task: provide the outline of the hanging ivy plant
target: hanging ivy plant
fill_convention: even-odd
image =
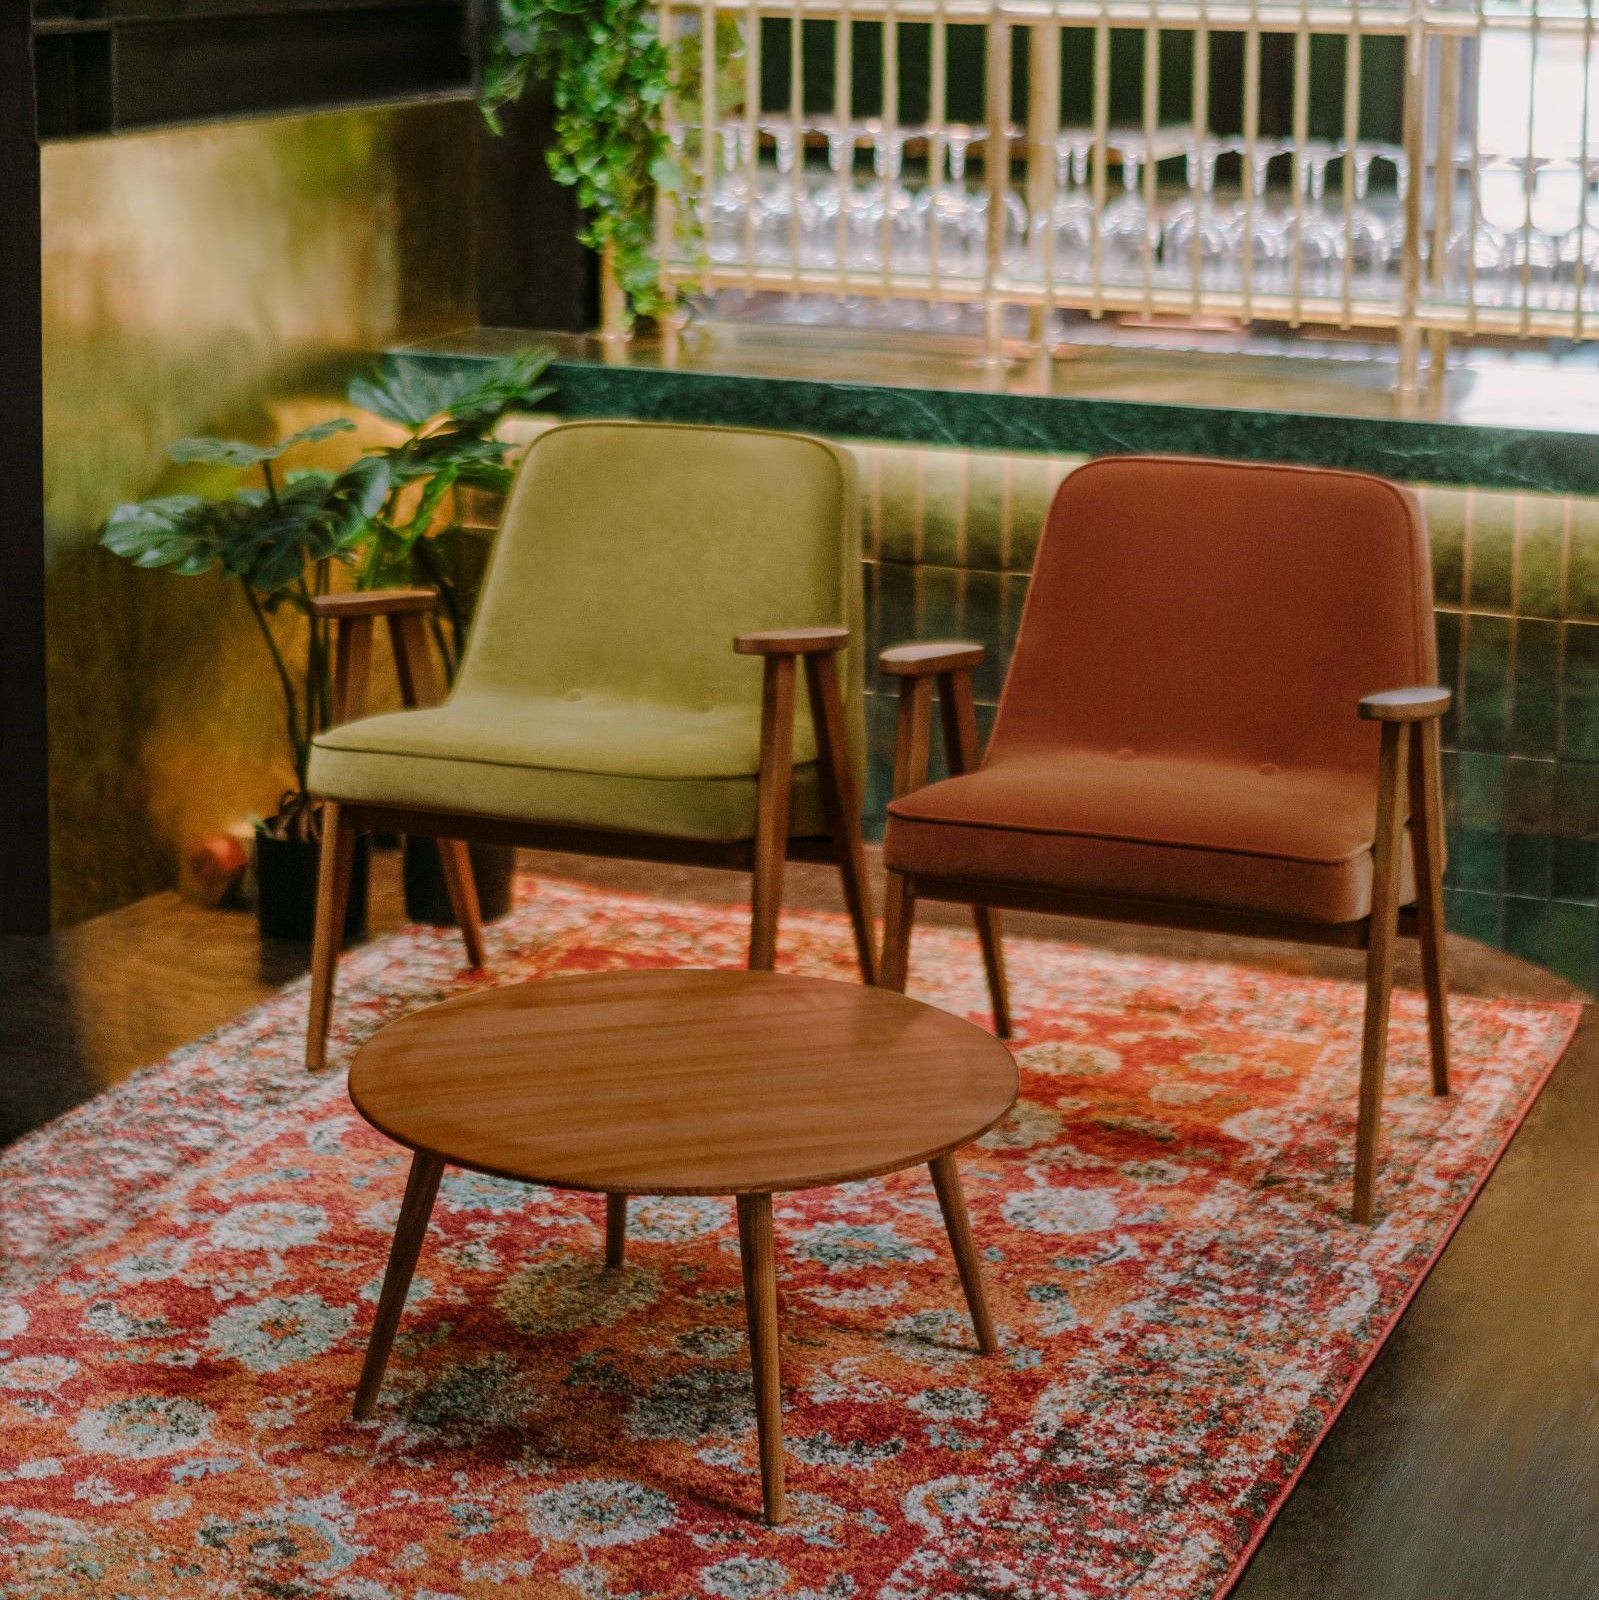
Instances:
[[[555,180],[574,189],[584,218],[580,240],[594,249],[608,250],[631,315],[657,315],[666,309],[653,237],[656,192],[665,188],[685,200],[685,176],[675,162],[664,124],[664,109],[674,89],[674,61],[660,38],[655,0],[498,0],[500,24],[486,61],[481,103],[490,126],[499,131],[498,110],[519,98],[531,75],[549,83],[556,116],[548,163]]]

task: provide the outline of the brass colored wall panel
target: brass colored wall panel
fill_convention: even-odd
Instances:
[[[289,778],[274,680],[241,597],[222,582],[138,571],[96,547],[97,527],[114,503],[179,487],[164,447],[183,434],[220,431],[263,440],[337,404],[346,376],[370,351],[473,321],[470,239],[472,106],[459,102],[189,129],[45,147],[43,227],[47,555],[54,898],[57,923],[74,921],[174,883],[183,850],[208,834],[270,809]]]

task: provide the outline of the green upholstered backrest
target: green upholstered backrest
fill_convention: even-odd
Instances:
[[[853,457],[818,439],[758,430],[624,422],[584,422],[554,427],[531,443],[509,498],[455,693],[613,695],[683,707],[760,702],[761,663],[733,653],[733,636],[749,630],[846,623],[861,640],[862,603],[859,510]],[[856,647],[842,661],[857,760],[862,744],[861,651]],[[813,749],[801,694],[802,745]]]

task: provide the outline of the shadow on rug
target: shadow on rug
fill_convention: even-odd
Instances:
[[[776,1212],[791,1523],[763,1528],[732,1203],[697,1199],[634,1201],[626,1269],[600,1272],[602,1202],[452,1171],[443,1188],[375,1419],[355,1425],[348,1413],[406,1171],[406,1157],[353,1114],[339,1075],[302,1071],[303,983],[23,1141],[0,1158],[0,1593],[36,1597],[336,1596],[351,1600],[490,1596],[832,1600],[1002,1596],[1009,1600],[1215,1600],[1444,1243],[1565,1046],[1578,1008],[1455,1000],[1456,1094],[1430,1097],[1420,997],[1397,995],[1377,1227],[1347,1222],[1362,992],[1350,985],[1012,940],[1023,1102],[961,1165],[1004,1352],[979,1359],[924,1171],[777,1200]],[[613,967],[741,965],[745,914],[525,881],[516,913],[491,930],[492,982]],[[336,1060],[384,1021],[469,985],[452,935],[409,928],[345,959],[336,1024]],[[956,1012],[987,1020],[976,946],[962,934],[928,927],[917,934],[917,993]],[[784,968],[850,980],[853,958],[842,918],[792,915],[784,925]]]

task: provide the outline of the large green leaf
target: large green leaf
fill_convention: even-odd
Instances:
[[[243,578],[264,597],[278,597],[299,584],[308,564],[333,557],[346,558],[370,534],[372,519],[382,507],[390,485],[389,467],[382,457],[366,457],[334,476],[319,471],[296,472],[272,493],[261,487],[249,487],[224,500],[206,500],[186,494],[117,507],[108,519],[101,540],[106,547],[143,567],[166,567],[188,576],[220,568],[229,575]]]
[[[336,434],[354,431],[355,424],[346,418],[336,418],[312,425],[271,446],[259,447],[242,441],[205,437],[186,438],[178,441],[169,448],[168,457],[178,464],[199,463],[229,466],[243,469],[273,461],[298,445],[318,442]]]
[[[319,512],[311,524],[308,554],[312,561],[332,556],[345,557],[371,533],[373,520],[381,510],[392,485],[392,475],[389,460],[381,455],[366,457],[347,468],[333,480]]]
[[[231,575],[243,577],[260,593],[271,594],[296,584],[305,569],[316,521],[322,514],[333,480],[324,473],[304,473],[280,488],[275,499],[256,504],[249,522],[230,543],[224,555],[224,566]]]
[[[468,373],[436,363],[424,363],[393,357],[375,367],[371,373],[353,379],[346,393],[350,403],[414,432],[425,427],[432,419],[449,410],[457,393],[464,392]]]
[[[498,420],[509,409],[531,407],[554,391],[536,384],[552,358],[548,351],[528,350],[497,359],[485,368],[474,364],[453,367],[437,361],[391,355],[369,373],[352,381],[348,391],[349,401],[415,433],[425,429],[433,420],[445,417],[478,426]]]
[[[511,410],[529,410],[555,392],[553,386],[538,383],[553,358],[550,351],[538,349],[528,349],[500,359],[480,370],[478,383],[459,396],[449,408],[449,415],[461,427],[485,432]]]
[[[144,568],[169,568],[183,575],[198,575],[227,564],[227,553],[254,518],[253,508],[238,501],[211,501],[187,494],[118,506],[108,515],[100,541],[106,548]]]

